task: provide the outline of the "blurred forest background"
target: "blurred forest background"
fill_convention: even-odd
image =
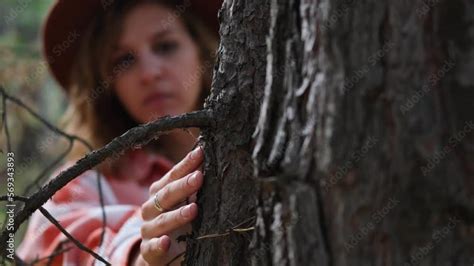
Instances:
[[[40,38],[43,21],[53,0],[0,0],[0,85],[4,87],[9,94],[18,98],[54,125],[58,124],[66,106],[65,97],[50,75],[46,64],[41,55],[41,47]],[[15,195],[23,195],[27,186],[58,156],[64,151],[65,147],[60,136],[49,130],[40,122],[21,108],[9,102],[7,106],[7,122],[12,150],[15,154]],[[2,127],[0,136],[1,162],[0,169],[1,173],[0,188],[0,195],[6,195],[6,159],[7,145],[5,132]],[[16,246],[18,245],[26,227],[25,223],[16,235]],[[1,203],[0,224],[5,220],[5,202]],[[4,104],[0,100],[0,105]],[[1,111],[4,106],[0,106]]]

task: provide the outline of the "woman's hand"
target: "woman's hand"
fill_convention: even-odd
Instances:
[[[191,228],[190,222],[197,216],[198,209],[196,203],[192,203],[182,206],[179,205],[187,198],[195,194],[201,186],[203,182],[203,174],[197,169],[201,166],[203,159],[203,152],[201,148],[197,147],[160,179],[152,184],[150,188],[150,197],[142,206],[142,216],[144,223],[141,228],[142,241],[140,247],[140,254],[137,260],[137,264],[164,265],[168,263],[178,255],[185,251],[186,246],[185,242],[178,243],[175,237],[189,232]],[[155,206],[155,194],[159,203],[164,210],[162,213]],[[180,265],[177,260],[175,264]]]

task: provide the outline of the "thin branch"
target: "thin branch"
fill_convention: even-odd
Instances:
[[[7,117],[7,102],[6,100],[8,96],[3,88],[4,87],[0,87],[0,92],[2,96],[2,114],[1,123],[3,130],[4,128],[6,138],[7,146],[7,152],[11,152],[11,145],[10,136],[8,128]]]
[[[59,163],[69,154],[72,149],[73,145],[73,142],[69,142],[68,148],[62,153],[49,165],[39,174],[37,178],[35,178],[34,182],[28,185],[25,190],[22,194],[23,195],[28,196],[30,192],[35,185],[38,189],[41,189],[41,183],[40,185],[41,180],[45,177],[48,172]]]
[[[13,231],[4,230],[0,236],[0,255],[4,255],[6,251],[6,241],[10,232],[15,233],[19,227],[32,213],[38,209],[60,189],[66,185],[76,177],[97,165],[107,158],[131,148],[138,147],[146,144],[150,141],[155,138],[158,132],[167,131],[178,128],[197,127],[201,128],[214,126],[214,119],[212,111],[208,110],[203,110],[172,117],[167,116],[152,122],[131,129],[122,135],[116,138],[104,147],[88,154],[78,161],[73,166],[62,172],[29,198],[19,213],[15,215],[14,222]]]
[[[213,238],[217,237],[226,236],[230,234],[231,232],[235,232],[240,233],[251,231],[255,229],[254,227],[250,227],[248,228],[243,228],[229,229],[224,233],[218,233],[210,234],[202,236],[196,238],[196,240],[199,240],[209,238]]]
[[[40,212],[54,225],[72,242],[80,249],[90,254],[95,258],[103,262],[107,265],[111,265],[109,263],[99,255],[87,247],[85,246],[79,241],[72,236],[45,208],[41,207],[39,207]],[[13,196],[14,200],[26,202],[29,201],[29,198],[20,196]],[[8,196],[0,196],[0,201],[8,201]]]
[[[31,115],[45,125],[49,129],[54,132],[68,139],[71,150],[75,140],[86,146],[91,152],[94,148],[85,140],[77,136],[68,134],[56,127],[50,123],[39,114],[33,110],[19,99],[15,97],[8,94],[4,88],[0,86],[0,90],[2,97],[3,104],[2,121],[2,126],[4,121],[5,130],[7,138],[8,152],[11,152],[10,142],[7,124],[6,110],[6,100],[9,100],[25,110]],[[99,199],[102,212],[102,229],[99,246],[101,246],[103,242],[105,233],[106,225],[106,216],[104,204],[104,200],[102,188],[100,179],[102,178],[98,171],[96,171],[98,185]],[[42,174],[44,174],[49,170],[47,169],[36,179],[38,180],[42,178]],[[59,159],[50,166],[53,167]]]
[[[15,265],[18,266],[22,266],[27,264],[20,258],[15,254],[14,253],[14,257]]]
[[[249,218],[248,218],[236,225],[231,228],[227,229],[225,233],[219,234],[211,234],[198,237],[193,240],[197,240],[210,238],[214,238],[217,237],[226,236],[233,232],[240,233],[251,231],[255,229],[255,227],[241,228],[237,228],[237,227],[249,222],[250,222],[256,218],[257,217],[253,216]],[[170,265],[176,260],[184,254],[187,252],[185,250],[177,255],[166,264],[167,266]],[[185,236],[185,238],[188,237],[189,236]],[[182,241],[186,241],[184,240],[186,239],[182,240]],[[177,241],[180,242],[180,240]]]
[[[81,242],[76,239],[65,230],[59,223],[47,210],[42,207],[38,208],[42,214],[53,224],[69,239],[80,249],[85,251],[93,256],[93,257],[107,265],[112,265],[99,255],[87,247],[82,244]]]
[[[180,253],[170,260],[166,265],[167,266],[173,265],[172,264],[172,263],[182,256],[184,253],[185,255],[185,251],[184,251]]]
[[[44,260],[48,260],[48,265],[52,265],[53,259],[58,256],[72,249],[72,247],[67,247],[53,252],[53,253],[48,256],[41,258],[38,259],[31,264],[35,265],[34,264]]]
[[[78,141],[87,147],[91,150],[93,150],[92,146],[85,140],[83,138],[73,135],[68,134],[53,125],[33,110],[19,99],[15,97],[8,94],[3,87],[0,86],[0,91],[2,94],[3,98],[12,102],[21,107],[25,110],[31,115],[42,123],[49,129],[54,132],[60,135],[61,135],[71,141],[77,140]]]
[[[231,228],[227,229],[224,233],[217,233],[200,236],[194,239],[197,240],[209,238],[213,238],[217,237],[226,236],[233,232],[241,233],[251,231],[255,229],[254,226],[246,228],[236,228],[246,223],[251,222],[257,217],[253,216],[249,218],[248,218],[236,225]]]
[[[105,204],[103,196],[100,196],[99,199],[100,204],[102,211],[102,219],[103,223],[102,224],[102,229],[99,244],[99,250],[102,246],[105,235],[106,224],[107,224],[105,208]],[[100,175],[98,170],[96,170],[96,177],[98,186],[98,190],[101,195],[102,195],[101,175]]]

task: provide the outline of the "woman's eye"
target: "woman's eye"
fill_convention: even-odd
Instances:
[[[157,53],[167,55],[173,53],[179,46],[180,45],[176,42],[172,41],[168,41],[166,42],[160,42],[154,45],[153,50]]]
[[[134,54],[128,53],[121,56],[114,60],[113,66],[114,68],[118,68],[125,69],[132,65],[135,60],[135,59],[133,55]]]

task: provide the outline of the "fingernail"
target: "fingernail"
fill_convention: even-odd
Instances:
[[[190,157],[192,159],[194,159],[198,157],[202,151],[200,147],[199,146],[191,152]]]
[[[159,243],[159,247],[161,250],[165,250],[166,246],[166,242],[165,237],[161,237]]]
[[[197,186],[198,182],[198,176],[199,172],[197,171],[193,173],[189,179],[189,183],[187,184],[190,184],[192,186]]]
[[[191,209],[190,211],[191,205],[186,205],[188,206],[183,207],[182,212],[183,217],[188,218],[191,216]]]

